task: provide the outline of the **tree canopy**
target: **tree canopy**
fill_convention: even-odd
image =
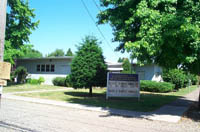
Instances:
[[[90,95],[92,95],[92,87],[95,86],[105,86],[106,84],[107,67],[105,63],[103,55],[102,50],[99,46],[99,43],[95,36],[86,36],[83,40],[79,47],[75,57],[74,58],[71,65],[71,74],[70,76],[73,87],[78,88],[89,88],[90,90]]]
[[[120,52],[125,50],[132,53],[132,57],[137,59],[139,63],[155,63],[167,68],[175,68],[178,66],[180,66],[187,70],[196,74],[200,74],[200,18],[200,1],[198,0],[134,0],[101,0],[101,4],[105,10],[99,13],[98,17],[99,21],[98,22],[99,24],[110,23],[113,28],[114,37],[114,41],[118,41],[121,43],[117,48]]]
[[[132,68],[131,70],[131,64],[128,58],[124,58],[123,60],[123,64],[122,65],[123,69],[122,73],[126,73],[130,74],[132,71],[131,72]]]
[[[29,36],[32,32],[32,31],[36,29],[39,23],[39,21],[34,21],[35,19],[34,9],[29,8],[29,4],[28,0],[8,0],[8,7],[9,7],[7,12],[6,29],[6,36],[5,40],[10,42],[12,47],[16,49],[18,48],[25,43],[29,42]]]
[[[28,50],[30,51],[32,47],[31,45],[26,45],[27,42],[29,42],[29,36],[32,32],[32,31],[36,29],[39,23],[39,21],[34,21],[35,19],[34,9],[30,9],[28,1],[20,0],[8,0],[8,8],[7,13],[6,28],[5,45],[4,60],[7,61],[12,62],[10,63],[14,64],[14,59],[24,56],[27,53],[23,53]]]
[[[64,51],[61,49],[56,49],[56,50],[48,55],[48,57],[60,57],[65,55]]]
[[[73,54],[70,48],[69,48],[65,56],[73,56]]]

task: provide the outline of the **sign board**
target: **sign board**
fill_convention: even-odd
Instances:
[[[0,86],[6,86],[7,85],[7,81],[5,80],[1,80],[0,78]]]
[[[108,73],[107,80],[107,92],[106,97],[108,100],[108,97],[136,97],[140,98],[140,85],[139,78],[138,74],[130,74],[114,73]]]
[[[9,80],[10,78],[10,76],[11,64],[6,62],[0,62],[0,79]]]

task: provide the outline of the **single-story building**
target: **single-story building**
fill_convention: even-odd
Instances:
[[[140,66],[135,63],[132,64],[132,69],[136,74],[140,74],[139,75],[140,80],[149,80],[156,81],[158,82],[163,81],[162,78],[162,68],[157,65],[153,64],[146,64],[142,66]],[[121,73],[119,72],[123,71],[122,63],[115,63],[107,62],[108,67],[108,71],[113,72]]]
[[[109,73],[110,72],[121,73],[119,72],[123,71],[122,63],[118,63],[106,62]]]
[[[64,57],[55,57],[35,58],[31,58],[17,59],[16,62],[16,66],[22,66],[26,68],[28,72],[28,78],[39,79],[39,77],[44,77],[45,81],[44,84],[52,85],[52,80],[56,77],[65,77],[71,73],[71,69],[70,67],[73,57],[71,56],[66,56]],[[142,66],[136,65],[138,64],[132,64],[133,71],[140,75],[139,76],[140,80],[145,80],[162,81],[162,77],[161,76],[162,72],[162,68],[154,64],[150,64]],[[109,72],[119,72],[123,71],[122,64],[123,63],[116,63],[106,62],[108,69]]]
[[[26,68],[28,73],[28,78],[39,79],[39,77],[44,77],[45,81],[44,84],[52,85],[52,80],[56,77],[65,77],[71,73],[71,70],[70,65],[72,61],[73,57],[69,56],[65,56],[67,57],[55,57],[37,58],[33,58],[17,59],[16,64],[17,68],[18,66],[22,66]]]
[[[156,81],[158,82],[163,81],[162,76],[162,68],[160,66],[153,64],[147,64],[143,66],[140,66],[136,64],[131,65],[133,66],[133,71],[135,71],[137,75],[138,73],[139,75],[140,80],[149,80]]]

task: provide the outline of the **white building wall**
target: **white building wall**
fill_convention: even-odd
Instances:
[[[70,67],[71,63],[71,59],[32,59],[34,60],[30,59],[22,59],[17,61],[17,67],[19,66],[23,66],[28,69],[27,70],[29,75],[27,76],[34,79],[39,79],[39,77],[44,77],[45,81],[44,84],[53,85],[52,80],[56,77],[65,77],[71,73],[71,69]],[[51,65],[51,64],[55,65],[55,71],[53,72],[45,72],[37,71],[37,65]]]
[[[158,81],[162,81],[161,72],[162,74],[162,68],[156,65],[150,64],[149,65],[139,66],[137,65],[133,66],[133,68],[137,75],[138,74],[139,74],[139,78],[142,80],[147,80]]]

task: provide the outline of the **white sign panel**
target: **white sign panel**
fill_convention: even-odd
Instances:
[[[130,74],[114,73],[108,73],[107,80],[107,91],[106,98],[111,97],[140,97],[140,86],[138,74]]]

